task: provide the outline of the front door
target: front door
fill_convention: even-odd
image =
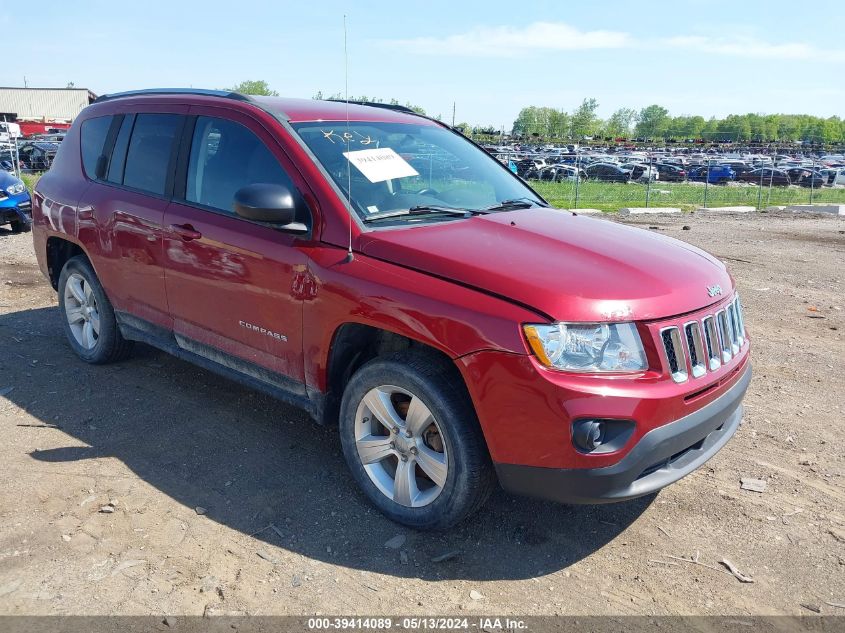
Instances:
[[[295,290],[306,270],[307,257],[296,247],[296,237],[236,216],[233,211],[234,193],[243,186],[257,182],[281,184],[296,189],[279,159],[285,157],[272,137],[248,117],[231,111],[205,107],[192,109],[188,122],[191,144],[186,156],[187,167],[183,183],[177,175],[176,195],[165,213],[165,286],[179,346],[267,382],[284,386],[304,393],[304,372],[302,354],[302,297]]]

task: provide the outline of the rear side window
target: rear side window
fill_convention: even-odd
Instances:
[[[201,116],[197,119],[194,131],[188,168],[185,199],[189,201],[233,214],[233,202],[235,193],[244,186],[256,183],[282,184],[294,191],[291,180],[264,143],[247,128],[238,123],[222,119]]]
[[[163,195],[166,190],[167,179],[172,161],[177,137],[181,130],[182,116],[174,114],[137,114],[129,143],[124,169],[123,185],[143,190],[154,194]]]
[[[112,120],[112,116],[103,116],[86,120],[82,123],[80,133],[80,139],[82,159],[84,171],[88,178],[93,179],[97,178],[96,171],[97,163],[100,157],[103,153],[104,146]]]

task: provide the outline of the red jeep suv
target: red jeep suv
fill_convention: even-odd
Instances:
[[[50,169],[38,183],[33,202],[34,244],[40,267],[57,290],[63,327],[73,351],[87,363],[106,363],[124,359],[139,340],[307,409],[318,422],[338,425],[345,459],[364,495],[391,519],[418,528],[447,528],[479,508],[497,482],[507,490],[569,503],[603,503],[650,494],[690,473],[716,453],[740,426],[742,399],[750,380],[749,343],[736,286],[723,264],[701,250],[657,234],[554,209],[505,166],[449,127],[400,107],[260,97],[204,90],[150,90],[103,96],[77,117]]]

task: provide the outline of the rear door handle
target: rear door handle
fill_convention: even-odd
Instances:
[[[171,232],[177,234],[185,242],[200,239],[202,238],[202,234],[198,231],[194,229],[193,225],[188,224],[180,225],[172,224],[168,227]]]

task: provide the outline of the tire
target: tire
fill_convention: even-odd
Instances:
[[[439,530],[450,528],[478,510],[488,498],[496,481],[488,451],[473,407],[453,367],[433,354],[414,351],[405,351],[379,357],[367,363],[354,374],[346,388],[342,399],[339,429],[344,456],[355,481],[372,503],[391,520],[412,528]],[[374,458],[365,467],[358,449],[365,450],[369,441]],[[387,418],[399,428],[392,433],[381,421]],[[403,433],[415,426],[420,426],[409,438]],[[399,479],[413,482],[408,486],[396,485]],[[392,404],[395,397],[400,401],[399,410]],[[406,409],[404,420],[401,416],[402,402]],[[432,421],[415,424],[411,419]],[[376,404],[371,411],[367,403]]]
[[[16,234],[25,233],[31,231],[31,225],[20,220],[14,220],[10,222],[11,231]]]
[[[125,359],[131,352],[133,344],[122,337],[115,317],[113,308],[88,259],[83,256],[76,256],[67,261],[61,272],[58,285],[59,308],[65,332],[71,347],[80,359],[91,364],[106,364]]]

